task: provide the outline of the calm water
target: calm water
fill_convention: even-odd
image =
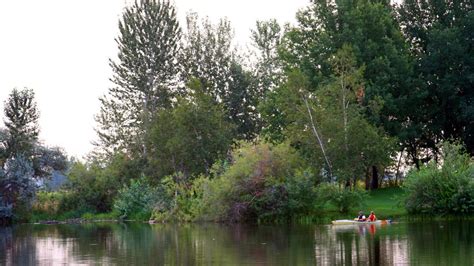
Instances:
[[[342,265],[474,265],[474,222],[449,221],[451,222],[404,223],[381,226],[368,225],[344,226],[315,225],[311,226],[254,226],[205,224],[169,225],[153,225],[134,223],[122,224],[48,225],[22,225],[6,228],[0,228],[0,265],[9,265],[107,264],[130,265]]]

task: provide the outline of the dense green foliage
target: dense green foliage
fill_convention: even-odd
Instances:
[[[211,96],[204,93],[199,81],[195,80],[190,85],[189,89],[193,91],[189,99],[179,99],[175,108],[168,109],[157,112],[151,127],[146,138],[148,150],[148,158],[149,176],[154,177],[158,179],[164,176],[179,172],[187,178],[204,173],[208,174],[211,167],[215,161],[223,157],[232,143],[234,130],[234,125],[227,121],[224,110],[221,105],[215,104]]]
[[[107,212],[112,210],[113,204],[119,190],[126,184],[128,184],[130,179],[135,179],[139,177],[141,165],[139,162],[132,160],[125,155],[121,154],[116,154],[111,160],[107,167],[102,167],[99,162],[93,162],[86,164],[79,162],[73,162],[68,174],[68,183],[64,186],[66,196],[61,204],[61,208],[65,211],[81,210],[81,214],[87,212]]]
[[[232,221],[236,222],[249,221],[286,221],[300,217],[317,215],[335,206],[338,211],[344,213],[362,206],[365,201],[366,193],[358,189],[351,190],[327,183],[317,186],[321,181],[308,169],[306,165],[299,157],[296,150],[285,143],[274,146],[270,144],[255,144],[246,143],[232,153],[232,164],[214,164],[212,179],[201,176],[190,183],[186,184],[180,176],[165,178],[159,186],[164,192],[163,199],[168,198],[170,202],[168,206],[162,202],[155,209],[152,219],[161,220],[180,220],[184,221],[197,220]]]
[[[160,204],[156,205],[152,214],[151,219],[157,221],[188,221],[205,220],[203,213],[204,207],[203,196],[207,186],[209,179],[203,176],[199,177],[187,183],[182,175],[177,175],[173,176],[168,176],[164,178],[159,186],[162,192],[162,198],[168,201],[161,201]]]
[[[136,180],[131,180],[130,185],[125,187],[118,191],[118,194],[114,203],[114,208],[119,214],[122,218],[137,219],[144,220],[149,218],[153,209],[154,205],[160,202],[159,194],[156,188],[147,183],[144,178]]]
[[[56,192],[39,194],[34,211],[53,217],[92,216],[110,212],[123,218],[186,221],[201,220],[234,221],[284,221],[331,212],[346,213],[362,207],[368,195],[360,188],[375,190],[394,175],[399,181],[405,169],[414,168],[405,182],[407,211],[418,213],[474,213],[471,157],[474,153],[473,50],[474,15],[471,1],[443,1],[407,0],[394,7],[386,0],[315,0],[297,13],[297,25],[281,27],[276,20],[258,21],[251,33],[252,51],[243,51],[236,46],[231,22],[224,18],[215,23],[194,13],[188,14],[185,26],[178,23],[175,6],[167,0],[135,1],[125,9],[119,21],[118,58],[110,61],[113,86],[101,99],[101,109],[96,119],[99,141],[86,162],[71,161],[66,185]],[[14,90],[5,106],[5,129],[0,128],[0,217],[10,217],[16,212],[27,211],[35,193],[34,179],[47,177],[54,170],[65,170],[68,166],[63,151],[41,146],[38,142],[38,114],[32,90]],[[458,140],[459,144],[438,145],[451,138]],[[468,154],[460,153],[462,145]]]
[[[329,181],[336,180],[340,182],[355,185],[358,179],[365,179],[368,169],[377,166],[382,168],[390,163],[390,157],[394,151],[394,140],[385,134],[383,130],[372,125],[364,116],[364,108],[358,103],[363,100],[360,93],[364,85],[362,78],[365,68],[356,68],[352,49],[348,46],[344,46],[331,61],[334,69],[334,76],[314,92],[308,79],[299,71],[294,71],[288,75],[287,82],[271,93],[269,100],[263,106],[263,115],[271,121],[275,117],[273,111],[276,107],[280,111],[279,121],[283,121],[284,126],[279,125],[279,132],[270,133],[269,137],[276,142],[283,139],[288,139],[294,146],[298,148],[302,155],[312,162],[314,169],[324,168],[327,172],[326,176]]]
[[[240,221],[270,218],[283,218],[299,214],[290,212],[297,209],[305,211],[304,207],[299,206],[293,202],[288,204],[297,197],[304,197],[298,193],[311,193],[308,197],[310,202],[314,200],[312,189],[316,182],[312,174],[309,181],[304,177],[288,182],[296,173],[297,169],[304,167],[295,150],[285,144],[273,147],[267,144],[254,145],[248,143],[232,153],[233,163],[218,176],[209,182],[208,191],[203,192],[207,215],[210,219]],[[291,183],[291,196],[286,187],[287,183]],[[304,187],[300,182],[310,186]],[[303,205],[309,202],[299,202]],[[289,210],[290,205],[294,210]]]
[[[439,148],[442,152],[441,165],[434,162],[422,167],[420,170],[414,170],[408,174],[404,187],[406,191],[405,205],[408,211],[412,213],[435,214],[470,214],[474,213],[474,164],[459,143],[445,143]]]
[[[359,188],[356,188],[352,190],[331,184],[323,184],[318,187],[318,192],[323,202],[329,202],[333,204],[341,213],[347,213],[351,210],[365,207],[365,199],[368,195],[366,191]]]
[[[203,19],[200,21],[196,13],[190,13],[187,17],[187,31],[185,35],[181,56],[180,63],[183,69],[183,82],[187,83],[195,79],[199,80],[205,94],[209,95],[217,103],[221,103],[223,107],[227,120],[236,126],[235,138],[251,140],[259,133],[259,126],[258,115],[255,111],[257,97],[254,86],[254,81],[249,71],[242,67],[242,63],[238,59],[238,55],[236,50],[233,46],[234,36],[230,21],[226,19],[222,19],[215,25],[211,23],[209,19]]]
[[[474,64],[473,56],[474,22],[473,2],[468,0],[460,1],[441,1],[407,0],[397,8],[398,19],[408,42],[411,46],[412,53],[415,59],[414,68],[417,74],[415,86],[417,90],[422,91],[422,104],[424,108],[420,112],[425,126],[421,132],[428,147],[436,150],[436,143],[444,139],[455,138],[463,140],[469,154],[474,155],[474,126],[473,122],[474,112],[474,92],[473,88],[474,84],[473,74]]]

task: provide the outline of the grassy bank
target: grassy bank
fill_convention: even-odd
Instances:
[[[402,189],[397,187],[391,188],[384,188],[373,191],[370,192],[366,203],[367,207],[367,215],[370,211],[374,211],[376,215],[379,219],[394,219],[402,217],[407,215],[407,211],[399,202],[399,196],[403,193]]]
[[[370,211],[374,211],[378,219],[388,219],[397,220],[407,217],[407,210],[399,203],[399,199],[403,191],[400,187],[392,187],[390,188],[383,188],[368,192],[365,202],[365,206],[361,208],[367,217],[370,213]],[[325,224],[329,223],[333,220],[342,219],[352,219],[356,217],[360,209],[353,209],[347,213],[340,213],[336,207],[328,204],[321,212],[321,213],[307,217],[303,217],[295,219],[295,222],[310,224],[309,223]]]
[[[29,217],[29,222],[36,223],[36,222],[53,221],[65,221],[77,219],[80,219],[88,221],[117,220],[119,217],[118,213],[114,212],[102,213],[95,213],[87,212],[83,213],[78,211],[72,211],[53,215],[39,211],[33,211],[30,218]]]
[[[361,208],[367,216],[373,209],[379,219],[398,219],[404,217],[407,213],[404,207],[399,204],[399,199],[398,199],[403,192],[401,188],[382,188],[368,193],[365,203],[365,207]],[[79,218],[86,220],[99,220],[116,219],[120,216],[117,212],[103,213],[99,213],[95,214],[87,211],[73,211],[52,215],[43,211],[34,210],[30,219],[31,222],[36,222],[48,220],[53,220],[62,221]],[[302,223],[315,223],[324,224],[336,219],[353,219],[357,214],[360,209],[354,209],[345,214],[341,214],[335,206],[327,205],[320,213],[305,217],[294,218],[293,222]],[[264,223],[284,223],[289,222],[285,219],[280,219],[282,220],[260,221]]]

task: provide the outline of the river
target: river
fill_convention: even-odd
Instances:
[[[263,226],[208,224],[155,224],[151,225],[144,223],[96,223],[72,225],[38,225],[26,224],[0,228],[0,265],[56,265],[60,264],[143,265],[383,265],[474,265],[474,221],[451,221],[433,222],[400,223],[387,225],[356,225],[350,226],[312,225],[293,225]]]

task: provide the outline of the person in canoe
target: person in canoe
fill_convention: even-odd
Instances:
[[[371,222],[375,222],[377,219],[373,211],[372,210],[367,220]]]
[[[358,217],[357,216],[357,221],[366,221],[366,218],[362,211],[360,211]]]

